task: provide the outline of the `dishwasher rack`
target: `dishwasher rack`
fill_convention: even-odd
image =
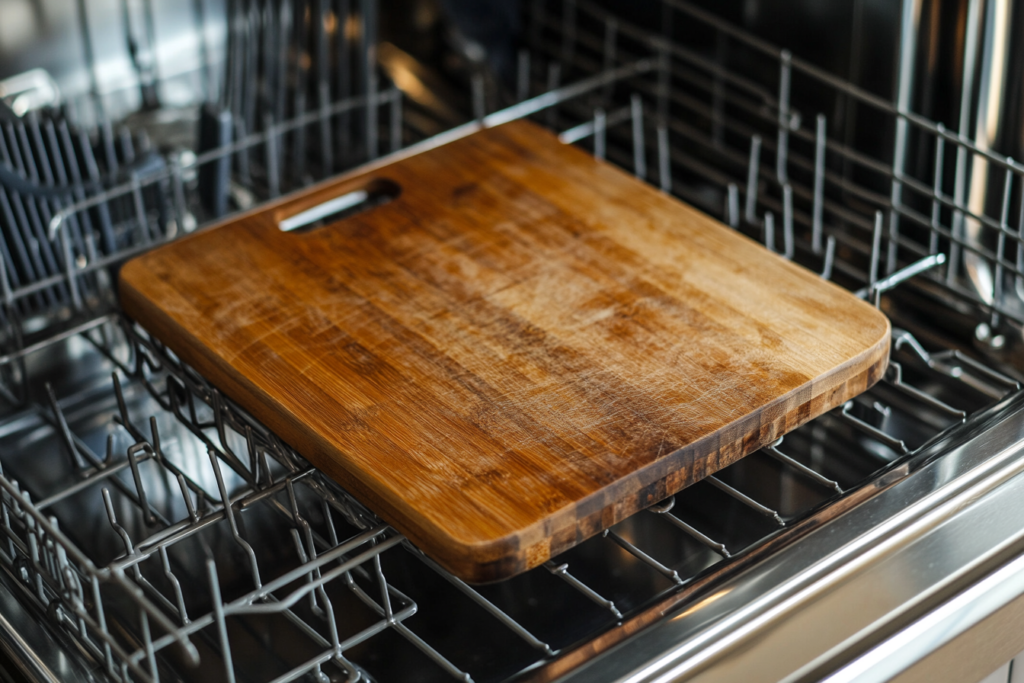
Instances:
[[[0,419],[0,562],[3,587],[36,612],[62,646],[61,666],[114,680],[291,680],[309,675],[320,680],[504,680],[544,675],[542,666],[633,619],[661,600],[690,600],[853,504],[867,485],[1019,388],[1011,367],[978,360],[909,313],[901,293],[941,304],[971,322],[969,331],[997,361],[1021,316],[1013,297],[1020,268],[1020,232],[1007,222],[1022,188],[1019,166],[906,111],[828,75],[681,1],[665,0],[662,31],[645,30],[582,0],[530,3],[514,93],[500,93],[508,106],[488,114],[484,78],[469,80],[472,119],[445,134],[424,136],[427,107],[412,94],[367,78],[368,91],[243,136],[227,148],[169,161],[167,168],[77,201],[54,204],[49,230],[64,257],[64,272],[17,288],[0,272],[6,327],[3,388],[7,408]],[[893,361],[883,381],[861,397],[523,576],[491,586],[470,586],[446,573],[117,310],[108,272],[126,259],[207,222],[196,181],[200,169],[230,158],[237,195],[262,203],[283,191],[282,150],[301,131],[314,141],[324,122],[349,117],[366,123],[366,145],[351,163],[374,162],[378,140],[399,154],[526,115],[714,215],[881,306],[894,318]],[[806,101],[845,112],[864,107],[891,124],[887,157],[875,158],[830,131],[825,115],[814,115],[814,133],[806,131]],[[76,246],[68,226],[104,206],[120,217],[118,233],[141,236],[122,251],[98,256]],[[968,207],[964,176],[976,158],[1005,174],[1005,190],[998,220]],[[965,285],[962,272],[968,255],[985,260],[1008,286],[989,301]],[[686,43],[671,27],[700,25],[712,37],[713,51]],[[909,150],[934,149],[927,182],[910,174]],[[35,293],[65,286],[69,304],[37,308]],[[328,175],[320,157],[312,156],[309,175]],[[754,56],[758,74],[738,69]],[[953,174],[943,159],[957,156]]]

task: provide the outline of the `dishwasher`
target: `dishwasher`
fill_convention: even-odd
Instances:
[[[1024,648],[1024,249],[1024,166],[1011,159],[1024,92],[1024,11],[1005,0],[849,2],[849,21],[811,3],[752,1],[724,8],[686,0],[525,0],[521,3],[330,0],[57,1],[0,0],[0,659],[0,678],[53,681],[585,681],[1024,680],[1012,661]],[[346,170],[430,148],[484,128],[525,117],[701,210],[880,308],[893,322],[891,360],[883,379],[866,393],[521,576],[472,586],[449,574],[118,310],[116,269],[133,256]],[[851,53],[845,70],[800,55],[807,45],[834,41]],[[872,68],[887,86],[867,85]]]

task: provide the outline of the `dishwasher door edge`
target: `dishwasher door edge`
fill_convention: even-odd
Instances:
[[[879,489],[870,498],[734,578],[719,585],[692,604],[665,611],[664,618],[564,676],[561,681],[625,682],[693,680],[736,681],[815,679],[849,662],[1024,550],[1024,396],[1018,392],[988,411],[984,430],[965,425],[958,438],[937,441],[869,485]]]

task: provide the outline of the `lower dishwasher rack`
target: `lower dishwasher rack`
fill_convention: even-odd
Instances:
[[[414,681],[755,680],[884,677],[950,664],[941,653],[1024,592],[1015,576],[1022,545],[1024,405],[1012,361],[1022,317],[1012,288],[989,301],[963,285],[964,253],[989,262],[1002,278],[1024,277],[1010,255],[1023,245],[1005,219],[1023,184],[1019,167],[677,0],[661,3],[679,24],[700,25],[730,47],[713,52],[634,25],[584,0],[531,3],[527,47],[519,53],[514,92],[488,93],[480,77],[466,85],[474,117],[458,128],[434,134],[414,88],[388,87],[366,93],[251,133],[233,145],[89,198],[54,204],[49,237],[67,253],[66,272],[19,288],[2,276],[5,346],[0,443],[0,647],[17,674],[40,680]],[[383,140],[398,154],[524,116],[556,129],[565,144],[581,144],[881,306],[894,320],[892,361],[883,381],[866,394],[533,571],[496,585],[470,586],[446,573],[117,310],[108,272],[132,254],[178,236],[189,219],[202,224],[195,170],[245,155],[244,179],[232,165],[237,192],[261,202],[277,194],[281,143],[306,128],[310,139],[338,118],[366,121],[365,162]],[[976,214],[949,188],[942,161],[961,153],[982,159],[1008,178],[1002,219]],[[76,254],[67,232],[77,218],[121,202],[123,230],[148,237],[115,255]],[[827,95],[870,109],[891,133],[883,150],[860,151],[809,107]],[[26,312],[46,287],[69,291],[65,309]],[[917,176],[902,160],[912,147],[935,155]],[[992,669],[1024,647],[1024,637],[993,653]],[[983,677],[987,662],[971,662],[970,676]]]

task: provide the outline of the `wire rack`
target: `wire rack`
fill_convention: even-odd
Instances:
[[[1019,386],[1015,379],[959,350],[923,344],[895,320],[892,364],[877,387],[764,449],[518,578],[490,586],[470,586],[447,573],[116,310],[110,270],[128,258],[207,224],[198,177],[202,169],[229,160],[238,208],[275,197],[297,176],[299,185],[338,170],[342,163],[289,157],[288,164],[307,164],[304,174],[285,173],[283,149],[301,137],[315,147],[326,124],[356,121],[365,139],[348,164],[374,159],[380,150],[441,143],[415,124],[419,113],[397,88],[368,79],[368,91],[265,126],[235,142],[75,201],[51,202],[47,230],[63,260],[60,272],[20,286],[0,272],[8,351],[1,359],[9,408],[0,420],[0,562],[8,583],[60,635],[69,653],[91,662],[110,680],[409,680],[504,681],[524,674],[666,598],[719,574],[925,445]],[[499,110],[488,113],[482,78],[467,82],[471,115],[451,136],[527,115],[559,131],[560,136],[723,218],[728,224],[880,305],[901,284],[930,291],[950,308],[967,301],[992,329],[1018,319],[1010,283],[1022,273],[1014,255],[1021,236],[1006,223],[1019,194],[1018,166],[904,110],[834,78],[682,2],[665,0],[658,31],[631,24],[586,1],[531,2],[516,77]],[[1007,178],[998,221],[972,208],[964,186],[982,162]],[[103,255],[76,244],[73,225],[99,224],[105,210],[127,246]],[[995,276],[991,301],[964,275],[970,257],[987,263]],[[882,144],[863,148],[849,119],[888,132]],[[934,147],[925,183],[910,172],[912,151]]]

